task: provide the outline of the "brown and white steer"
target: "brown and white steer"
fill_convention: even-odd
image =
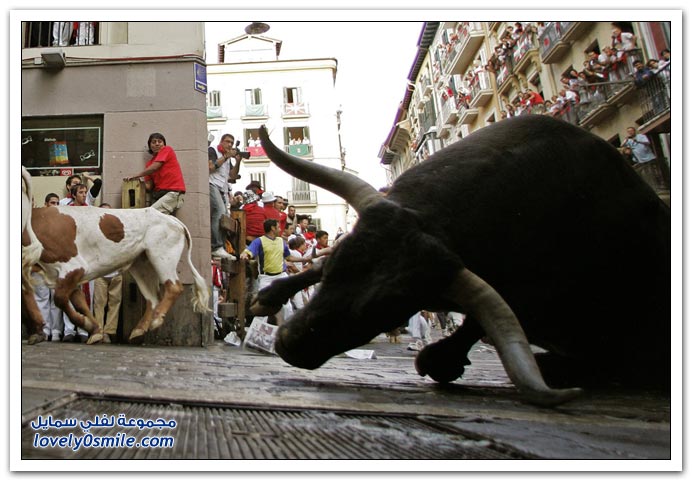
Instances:
[[[90,333],[88,344],[98,343],[103,339],[102,327],[97,325],[89,309],[83,291],[78,287],[83,283],[106,275],[116,270],[129,270],[146,301],[145,313],[131,333],[130,342],[140,341],[146,332],[162,326],[166,313],[184,290],[175,270],[186,243],[188,248],[187,262],[193,274],[195,295],[191,301],[196,312],[208,312],[209,291],[205,281],[192,264],[190,255],[191,237],[185,225],[175,217],[162,214],[153,208],[135,209],[104,209],[93,207],[52,206],[32,209],[30,224],[43,249],[36,263],[45,275],[47,285],[55,288],[55,302],[68,316],[74,324],[83,328]],[[23,236],[23,245],[30,245],[28,234]],[[158,285],[162,285],[160,297]]]

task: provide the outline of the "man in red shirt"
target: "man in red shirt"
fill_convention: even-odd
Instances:
[[[152,133],[148,141],[149,152],[154,156],[146,165],[145,170],[136,175],[124,178],[125,181],[143,177],[149,190],[153,188],[152,197],[154,201],[152,207],[166,214],[173,214],[184,204],[185,185],[181,169],[175,153],[171,147],[167,146],[165,137],[159,133]]]
[[[276,209],[275,204],[277,200],[273,193],[269,191],[265,191],[262,195],[261,199],[263,204],[267,219],[274,219],[280,222],[281,218],[280,212]]]
[[[246,244],[248,245],[256,238],[264,235],[264,222],[267,218],[265,210],[262,206],[258,205],[259,198],[255,193],[248,189],[243,195],[244,199],[242,210],[246,212]]]

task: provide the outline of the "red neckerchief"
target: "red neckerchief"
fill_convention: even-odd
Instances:
[[[315,239],[315,234],[317,233],[311,232],[306,232],[305,231],[304,236],[306,240],[311,240]]]

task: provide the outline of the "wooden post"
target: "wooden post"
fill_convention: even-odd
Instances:
[[[221,267],[229,276],[225,303],[220,303],[218,307],[218,315],[223,318],[231,318],[235,327],[235,331],[239,338],[243,339],[245,335],[246,297],[246,263],[239,260],[239,256],[245,248],[246,229],[245,212],[241,210],[233,210],[230,216],[224,215],[221,220],[221,226],[233,246],[234,254],[238,260],[222,259]]]
[[[136,178],[135,180],[123,181],[121,194],[122,204],[122,208],[142,208],[146,207],[146,194],[145,183]]]

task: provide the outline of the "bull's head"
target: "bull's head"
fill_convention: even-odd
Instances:
[[[491,287],[464,267],[458,255],[448,249],[442,233],[430,232],[430,223],[424,224],[417,214],[383,197],[371,186],[355,176],[289,155],[271,142],[264,126],[258,131],[263,148],[271,160],[290,175],[322,187],[344,198],[359,214],[358,225],[325,262],[320,287],[307,306],[279,328],[275,348],[277,353],[290,364],[309,369],[317,368],[333,356],[367,343],[380,333],[402,325],[412,314],[425,307],[438,306],[444,302],[461,307],[467,314],[475,319],[493,340],[509,376],[526,398],[540,404],[555,404],[576,396],[577,390],[552,390],[545,385],[521,326],[509,307]]]

